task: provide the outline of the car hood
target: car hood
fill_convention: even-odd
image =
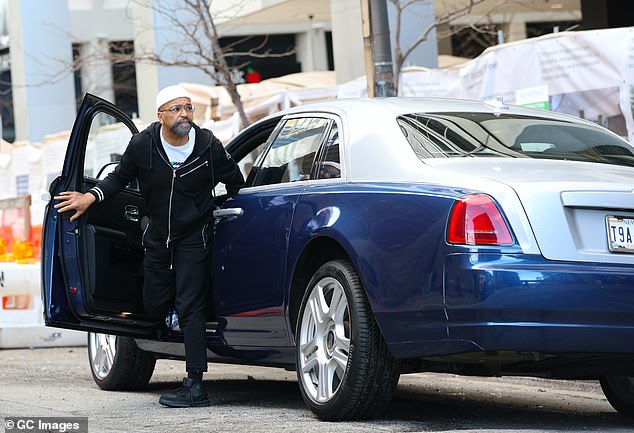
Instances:
[[[607,164],[556,160],[495,158],[427,159],[425,163],[440,170],[460,173],[478,178],[491,180],[508,186],[515,191],[527,216],[540,251],[547,259],[560,260],[634,263],[634,254],[612,253],[609,248],[606,221],[608,214],[634,218],[634,168]]]

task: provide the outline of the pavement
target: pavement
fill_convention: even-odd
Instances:
[[[158,404],[158,395],[180,385],[184,371],[184,362],[159,359],[148,389],[141,392],[110,392],[100,390],[92,380],[85,347],[0,350],[0,422],[6,417],[87,417],[89,432],[279,432],[493,432],[497,433],[558,432],[634,432],[634,422],[617,414],[605,399],[597,382],[587,381],[580,382],[522,378],[484,378],[425,373],[402,376],[394,398],[384,417],[375,420],[333,423],[320,421],[305,407],[298,389],[295,373],[281,369],[221,364],[212,364],[204,379],[213,406],[205,408],[169,409]]]

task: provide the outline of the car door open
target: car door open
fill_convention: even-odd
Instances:
[[[143,274],[142,264],[144,252],[141,240],[144,226],[148,221],[142,196],[133,182],[120,193],[103,202],[94,204],[85,215],[70,223],[70,213],[58,214],[52,198],[46,209],[43,234],[42,285],[46,325],[104,333],[138,336],[151,336],[158,326],[144,312],[142,296]],[[126,147],[130,137],[138,131],[134,123],[112,104],[88,93],[83,101],[71,133],[61,176],[54,180],[50,188],[51,198],[63,191],[87,191],[98,182],[97,173],[104,177],[108,167],[112,168]]]

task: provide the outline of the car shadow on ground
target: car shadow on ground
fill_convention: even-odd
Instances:
[[[499,391],[497,400],[485,398],[474,390],[463,393],[443,393],[443,389],[411,389],[407,386],[399,385],[389,406],[381,418],[359,422],[383,428],[390,426],[399,431],[493,430],[500,431],[528,430],[549,431],[634,431],[634,421],[620,415],[608,407],[596,409],[562,400],[559,404],[551,402],[542,402],[535,398],[521,398]],[[204,380],[213,405],[258,407],[276,409],[305,411],[306,416],[313,416],[305,406],[295,380],[261,380],[249,377],[243,380]],[[161,382],[149,384],[147,391],[160,394],[180,386],[180,382]]]
[[[541,401],[534,397],[518,397],[497,389],[497,399],[486,398],[472,391],[459,394],[446,394],[439,390],[412,390],[399,386],[390,405],[385,414],[385,420],[407,421],[417,424],[421,422],[433,430],[477,430],[492,429],[498,431],[531,430],[544,431],[634,431],[634,420],[630,420],[608,407],[604,409],[591,408],[586,405],[568,401],[563,399],[557,403]]]

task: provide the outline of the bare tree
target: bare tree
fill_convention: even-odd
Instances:
[[[421,31],[418,37],[407,47],[403,48],[400,44],[401,26],[403,15],[406,11],[406,9],[417,3],[428,0],[389,0],[395,10],[394,49],[394,70],[395,88],[398,89],[400,74],[407,58],[419,45],[427,40],[434,30],[445,24],[451,24],[456,20],[466,16],[472,14],[475,7],[486,2],[491,3],[491,6],[487,13],[491,13],[494,9],[510,2],[508,0],[499,0],[495,3],[490,0],[464,0],[462,5],[440,16],[436,16],[433,22]],[[456,33],[465,28],[471,28],[477,32],[490,33],[490,23],[483,23],[482,26],[473,24],[469,26],[455,26],[451,27],[451,33]]]
[[[238,113],[243,127],[249,124],[237,86],[235,71],[247,65],[248,61],[238,64],[229,65],[229,59],[280,57],[291,55],[295,50],[275,53],[265,49],[267,38],[257,46],[247,51],[237,51],[234,46],[250,37],[246,37],[235,43],[221,46],[219,35],[211,8],[213,0],[132,0],[133,3],[141,8],[146,8],[161,18],[166,25],[161,28],[153,28],[154,33],[164,42],[160,50],[134,46],[134,50],[121,44],[122,49],[111,50],[109,59],[112,65],[124,64],[132,61],[167,66],[191,68],[201,71],[214,83],[221,85],[226,89]],[[103,59],[81,56],[74,59],[72,69],[76,71],[93,62],[103,61]]]

